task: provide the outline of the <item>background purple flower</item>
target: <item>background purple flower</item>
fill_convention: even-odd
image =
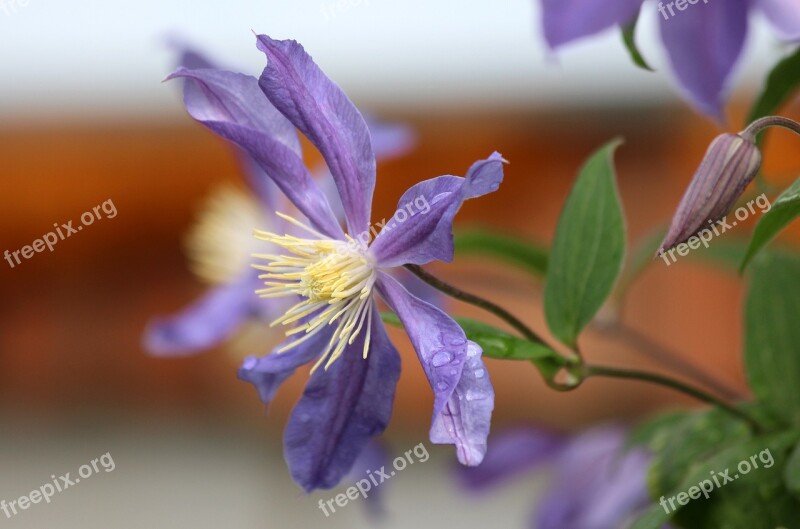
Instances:
[[[590,429],[573,437],[561,436],[535,428],[521,428],[509,430],[492,437],[491,446],[481,467],[458,469],[458,478],[467,489],[477,491],[496,486],[513,477],[529,472],[548,469],[552,472],[551,483],[536,507],[529,526],[533,529],[618,529],[652,503],[649,498],[645,479],[651,456],[641,449],[625,449],[626,430],[612,426],[604,426]]]
[[[706,2],[699,0],[693,4],[686,2],[684,10],[675,9],[675,2],[646,2],[658,16],[662,40],[678,83],[688,99],[701,111],[718,120],[723,121],[723,101],[730,76],[742,52],[748,29],[748,15],[751,10],[763,12],[781,39],[794,40],[800,39],[800,5],[794,0],[730,0]],[[643,4],[643,0],[541,0],[545,40],[554,50],[565,44],[616,26],[624,25],[634,20]]]

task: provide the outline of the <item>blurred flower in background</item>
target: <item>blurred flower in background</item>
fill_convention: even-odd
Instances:
[[[759,11],[765,15],[781,39],[792,41],[800,40],[800,15],[796,0],[679,0],[675,2],[644,3],[658,12],[662,39],[678,83],[690,101],[702,112],[723,122],[724,97],[729,78],[742,54],[748,30],[748,17],[751,12]],[[625,26],[635,21],[644,0],[610,0],[603,2],[592,0],[579,0],[567,2],[562,0],[541,0],[543,11],[543,25],[545,38],[550,47],[555,49],[581,38],[594,34],[615,26]]]
[[[616,529],[623,527],[652,503],[648,496],[646,474],[651,457],[641,448],[626,448],[626,429],[614,426],[600,426],[582,432],[572,437],[554,434],[538,428],[524,427],[504,431],[493,436],[484,463],[477,468],[458,468],[458,478],[464,487],[473,491],[482,491],[502,485],[513,478],[533,472],[549,470],[551,482],[531,517],[530,529]]]

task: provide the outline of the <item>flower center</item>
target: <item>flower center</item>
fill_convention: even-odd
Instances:
[[[255,231],[255,237],[288,250],[288,255],[257,254],[253,257],[267,260],[267,265],[253,265],[264,273],[258,277],[264,280],[265,287],[256,293],[267,298],[299,295],[303,299],[270,325],[296,325],[285,334],[300,337],[279,349],[278,353],[284,352],[307,340],[329,325],[336,324],[335,331],[312,372],[325,361],[325,370],[342,354],[346,346],[354,342],[366,324],[366,336],[364,341],[363,358],[367,357],[373,308],[372,289],[376,279],[375,267],[365,245],[349,237],[344,241],[330,239],[289,216],[278,213],[280,217],[310,233],[319,239],[306,239],[288,235],[279,235],[262,231]]]
[[[238,279],[248,270],[252,253],[257,250],[251,234],[253,226],[265,226],[266,217],[257,200],[249,194],[230,184],[224,184],[213,191],[206,201],[195,224],[186,237],[185,245],[192,271],[202,280],[211,284],[220,284],[229,283]]]

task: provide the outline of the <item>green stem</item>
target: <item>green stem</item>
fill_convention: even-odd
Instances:
[[[692,386],[658,374],[643,371],[622,369],[595,365],[585,365],[583,369],[583,378],[586,379],[595,376],[643,381],[664,386],[684,393],[704,402],[718,407],[747,423],[755,433],[762,430],[761,425],[752,417],[741,410],[730,405],[714,396],[709,394],[702,390]]]
[[[492,302],[473,294],[465,292],[443,281],[424,270],[418,265],[407,264],[405,268],[429,285],[438,290],[454,298],[476,306],[493,314],[506,322],[518,331],[527,339],[534,342],[546,345],[545,341],[526,325],[508,311]]]

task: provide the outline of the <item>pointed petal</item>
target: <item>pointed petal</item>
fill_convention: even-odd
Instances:
[[[608,0],[601,2],[594,0],[542,0],[542,10],[545,38],[550,47],[554,48],[582,37],[588,36],[609,28],[629,22],[637,13],[643,0]]]
[[[382,273],[378,283],[379,292],[402,321],[434,392],[435,397],[430,440],[435,443],[456,445],[459,461],[466,465],[478,465],[485,452],[491,414],[493,408],[494,394],[489,378],[480,358],[480,349],[477,345],[467,341],[463,330],[446,314],[437,308],[413,296],[398,282],[386,273]]]
[[[293,411],[284,435],[284,452],[293,479],[308,492],[320,488],[333,488],[348,473],[367,442],[384,431],[390,419],[396,385],[400,371],[400,357],[388,337],[376,309],[374,309],[368,359],[363,359],[362,353],[365,334],[363,330],[353,344],[347,347],[341,357],[326,370],[319,368],[312,375],[301,399]]]
[[[238,373],[239,379],[254,385],[263,403],[269,404],[282,383],[292,375],[295,369],[314,360],[326,346],[332,335],[335,328],[332,327],[321,331],[306,341],[284,352],[279,353],[274,352],[259,358],[252,356],[245,359]],[[276,352],[287,344],[299,338],[294,336],[276,348]]]
[[[375,439],[369,442],[358,457],[346,478],[348,482],[355,483],[366,478],[372,472],[391,464],[391,457],[390,450],[381,439]],[[383,497],[385,492],[385,487],[377,487],[369,490],[369,495],[365,498],[364,507],[367,515],[373,520],[377,521],[385,516],[386,510]]]
[[[482,490],[504,482],[514,477],[525,473],[541,466],[558,454],[565,445],[566,440],[560,436],[542,429],[527,427],[521,427],[507,430],[491,437],[489,449],[483,462],[478,467],[462,467],[459,473],[462,482],[469,490]]]
[[[214,69],[191,70],[180,68],[166,79],[182,78],[194,81],[185,83],[184,99],[187,110],[191,116],[217,134],[239,146],[269,175],[278,186],[318,230],[332,237],[341,238],[342,232],[324,196],[304,165],[301,155],[299,140],[293,127],[269,102],[260,90],[256,79],[250,76]]]
[[[421,182],[410,188],[401,198],[396,212],[381,230],[370,249],[381,267],[391,267],[406,264],[424,264],[434,260],[451,261],[454,253],[452,227],[454,217],[465,200],[481,196],[496,191],[503,179],[503,159],[499,153],[494,153],[489,158],[476,162],[469,170],[465,178],[453,176],[442,176]]]
[[[430,432],[431,442],[442,444],[455,444],[459,463],[468,466],[477,466],[483,461],[487,448],[487,440],[490,430],[492,413],[494,406],[494,391],[487,371],[481,359],[482,349],[476,343],[468,341],[467,358],[464,363],[461,377],[452,395],[442,413],[434,419]]]
[[[624,451],[625,431],[614,427],[600,427],[588,431],[575,438],[563,451],[557,462],[555,484],[542,501],[537,512],[537,527],[544,529],[561,529],[565,527],[607,528],[618,527],[633,514],[650,503],[645,480],[649,458],[642,450]]]
[[[723,98],[731,72],[742,52],[747,30],[748,0],[727,0],[723,2],[711,2],[707,4],[694,6],[683,12],[675,11],[675,15],[666,19],[659,17],[662,39],[666,47],[672,67],[682,89],[699,110],[719,121],[723,121]]]
[[[145,331],[144,346],[153,356],[187,356],[211,347],[221,342],[239,327],[245,320],[254,314],[254,305],[260,302],[269,303],[269,300],[260,300],[254,292],[253,281],[249,277],[238,282],[213,288],[197,301],[176,315],[154,319]]]
[[[778,31],[780,38],[793,41],[800,39],[800,7],[795,0],[755,0],[755,4],[762,10],[771,23]]]
[[[375,181],[376,163],[367,126],[360,113],[339,87],[326,76],[299,43],[290,40],[278,41],[264,35],[258,35],[258,48],[267,55],[268,63],[259,80],[260,86],[273,105],[285,115],[318,149],[325,159],[337,185],[347,217],[349,234],[358,234],[368,229]]]

